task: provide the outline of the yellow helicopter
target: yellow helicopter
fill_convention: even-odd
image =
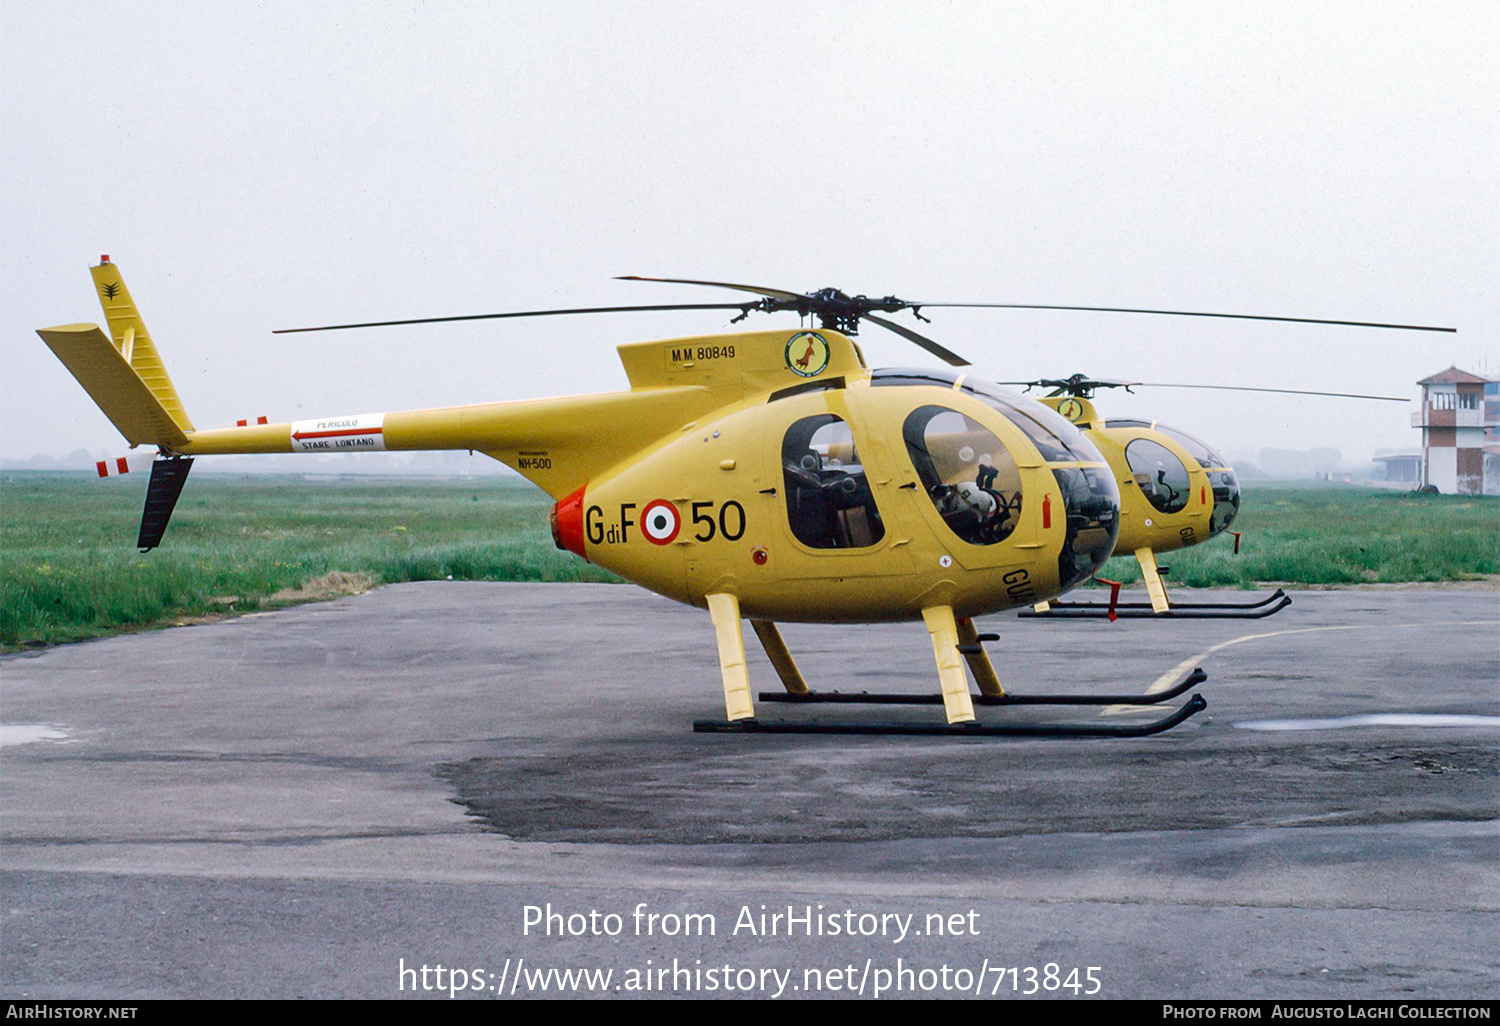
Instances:
[[[1236,472],[1218,452],[1192,435],[1154,420],[1101,417],[1091,402],[1097,390],[1113,388],[1193,388],[1405,402],[1405,398],[1322,391],[1112,380],[1074,374],[1067,378],[1003,383],[1052,390],[1039,400],[1079,427],[1110,464],[1121,491],[1121,524],[1115,554],[1130,554],[1138,561],[1149,602],[1118,602],[1119,583],[1102,581],[1112,586],[1110,602],[1043,602],[1019,615],[1071,618],[1169,615],[1180,618],[1265,618],[1291,605],[1291,599],[1281,588],[1262,600],[1246,603],[1171,602],[1163,580],[1169,568],[1158,563],[1156,556],[1196,545],[1227,531],[1240,509],[1240,490]],[[1240,532],[1228,532],[1235,536],[1234,551],[1239,553]]]
[[[219,454],[473,449],[511,466],[553,497],[552,532],[557,545],[664,596],[709,610],[717,637],[727,719],[695,722],[695,729],[774,732],[1143,735],[1171,728],[1207,705],[1199,695],[1148,725],[979,723],[977,704],[1150,705],[1176,697],[1207,677],[1197,669],[1167,691],[1151,696],[1016,696],[1003,689],[972,618],[1052,599],[1093,575],[1116,548],[1121,500],[1110,465],[1077,427],[1048,407],[981,380],[920,370],[870,370],[852,336],[862,318],[886,327],[957,367],[968,362],[919,333],[875,315],[924,305],[1001,306],[1006,304],[921,304],[848,295],[833,289],[807,294],[703,282],[761,294],[756,302],[535,311],[328,326],[308,330],[645,309],[739,309],[735,322],[756,311],[792,310],[820,318],[819,328],[723,334],[618,346],[631,389],[613,393],[198,429],[192,424],[117,267],[105,257],[91,270],[109,333],[92,324],[63,325],[37,332],[131,444],[157,446],[137,545],[144,551],[159,545],[194,458]],[[776,622],[863,623],[922,620],[931,635],[941,694],[929,696],[846,695],[811,691],[776,628]],[[754,717],[742,629],[748,618],[792,701],[942,702],[947,724],[762,722]],[[981,693],[970,693],[965,662]]]

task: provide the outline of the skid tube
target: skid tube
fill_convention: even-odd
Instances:
[[[988,724],[972,722],[949,725],[885,723],[764,721],[753,719],[731,721],[694,720],[694,731],[700,733],[750,733],[943,736],[955,738],[1001,736],[1046,737],[1142,737],[1162,732],[1178,725],[1207,706],[1201,695],[1194,694],[1190,700],[1167,716],[1150,723],[1133,725],[1109,724],[1089,725],[1041,724]]]
[[[1095,725],[1045,724],[989,724],[973,722],[950,725],[889,723],[760,721],[756,720],[723,721],[695,720],[694,732],[901,735],[949,736],[1128,737],[1147,736],[1171,729],[1208,706],[1202,696],[1195,694],[1182,706],[1162,718],[1145,724],[1099,724]],[[1195,668],[1173,686],[1156,694],[1118,695],[970,695],[976,706],[1029,705],[1153,705],[1171,700],[1208,678],[1202,668]],[[848,704],[927,705],[944,703],[941,694],[926,694],[811,691],[805,694],[761,692],[760,701],[790,704]]]
[[[1175,618],[1257,619],[1270,616],[1292,604],[1292,599],[1280,588],[1270,596],[1254,603],[1173,603],[1169,609],[1160,613],[1155,612],[1149,602],[1128,602],[1114,604],[1115,618]],[[1059,602],[1053,601],[1044,613],[1025,608],[1017,614],[1022,618],[1063,619],[1109,618],[1111,611],[1108,603],[1084,602]]]
[[[992,696],[970,693],[974,705],[993,706],[1020,705],[1153,705],[1173,699],[1208,678],[1202,668],[1195,668],[1172,687],[1156,694],[1120,695],[1010,695]],[[793,704],[814,703],[912,705],[944,704],[942,695],[925,693],[811,692],[796,694],[784,692],[760,692],[759,701]]]

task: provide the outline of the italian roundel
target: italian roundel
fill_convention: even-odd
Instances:
[[[642,513],[641,525],[643,533],[648,540],[657,545],[665,545],[670,543],[677,537],[680,527],[680,517],[674,505],[666,500],[657,499],[646,505]]]

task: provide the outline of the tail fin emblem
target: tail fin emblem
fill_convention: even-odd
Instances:
[[[106,298],[110,299],[114,299],[117,295],[120,287],[118,282],[103,284],[103,291]]]

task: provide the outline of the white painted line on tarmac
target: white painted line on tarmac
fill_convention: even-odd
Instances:
[[[0,724],[0,748],[43,741],[60,740],[69,737],[66,732],[49,726],[37,724],[26,724],[10,725]]]
[[[1426,727],[1449,728],[1458,727],[1500,729],[1500,716],[1449,714],[1399,714],[1371,714],[1315,719],[1289,719],[1234,722],[1232,726],[1242,729],[1264,731],[1318,730],[1373,726]]]
[[[1483,621],[1429,622],[1393,624],[1345,625],[1292,629],[1247,635],[1216,644],[1182,661],[1151,684],[1144,693],[1148,695],[1158,693],[1171,687],[1186,673],[1203,664],[1210,655],[1239,644],[1273,637],[1322,632],[1360,630],[1381,630],[1385,631],[1416,628],[1429,629],[1441,627],[1485,626],[1500,627],[1500,621]]]

